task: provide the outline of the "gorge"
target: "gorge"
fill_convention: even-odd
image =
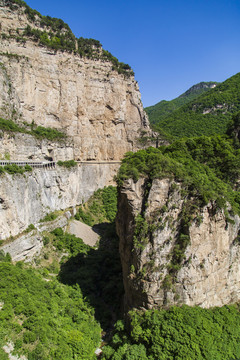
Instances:
[[[77,38],[62,20],[44,16],[32,9],[21,0],[0,0],[0,160],[5,163],[0,168],[0,358],[9,359],[7,352],[18,360],[50,360],[95,359],[99,357],[104,360],[209,359],[237,359],[240,354],[239,278],[240,270],[240,186],[239,103],[228,107],[229,113],[220,115],[225,119],[219,135],[206,134],[199,137],[175,136],[174,132],[164,140],[160,134],[152,130],[142,104],[138,84],[129,65],[120,62],[100,45],[98,40]],[[73,218],[87,223],[100,238],[95,246],[90,246],[68,231]],[[196,101],[221,91],[232,82],[237,88],[239,75],[226,84],[201,83],[204,88],[209,87]],[[19,161],[53,165],[40,168],[19,167],[14,163]],[[196,110],[190,99],[183,109],[191,106],[191,113]],[[211,116],[217,122],[215,111]],[[181,132],[186,130],[181,123]],[[228,116],[231,121],[227,128]]]

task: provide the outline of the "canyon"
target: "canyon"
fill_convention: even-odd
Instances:
[[[42,161],[75,160],[79,162],[75,167],[66,169],[59,166],[49,169],[35,169],[30,173],[9,175],[5,173],[0,176],[1,189],[0,196],[0,240],[8,240],[22,234],[23,254],[31,245],[32,232],[28,240],[24,232],[30,224],[36,225],[49,212],[68,209],[71,214],[99,188],[112,184],[125,153],[143,148],[142,138],[147,138],[143,146],[155,145],[154,136],[143,108],[138,84],[131,72],[119,73],[110,61],[99,58],[84,57],[73,51],[57,51],[35,41],[30,37],[22,41],[27,26],[39,31],[50,30],[41,25],[41,19],[36,15],[34,21],[29,20],[23,6],[16,4],[11,8],[7,0],[0,0],[0,27],[1,31],[0,54],[0,117],[12,121],[23,128],[24,132],[0,131],[0,159]],[[214,203],[210,202],[202,208],[195,211],[195,217],[188,229],[187,242],[181,250],[181,263],[176,265],[173,261],[173,256],[180,245],[179,234],[185,202],[181,194],[181,184],[167,177],[153,180],[146,199],[146,179],[142,177],[136,181],[128,178],[119,189],[119,197],[117,222],[125,292],[125,312],[132,308],[149,309],[183,304],[207,307],[220,306],[240,300],[239,277],[240,251],[238,237],[240,219],[238,215],[231,215],[230,222],[223,210],[214,211]],[[65,135],[62,139],[50,139],[34,136],[30,130],[39,126],[54,129]],[[37,232],[35,236],[37,243],[42,241]],[[18,237],[14,245],[21,248]],[[141,229],[138,233],[137,226],[139,221]],[[12,248],[4,244],[6,251]]]

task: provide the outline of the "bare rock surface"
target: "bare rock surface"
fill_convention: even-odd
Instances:
[[[91,227],[86,224],[85,224],[80,221],[74,220],[70,222],[68,232],[82,239],[85,244],[92,246],[96,245],[97,241],[99,240],[99,236]]]
[[[29,224],[37,224],[45,215],[54,211],[67,209],[83,203],[98,189],[108,185],[112,184],[112,180],[120,164],[106,164],[81,164],[71,169],[67,169],[60,167],[53,169],[36,169],[31,173],[26,173],[23,175],[17,174],[13,175],[5,174],[0,177],[1,186],[0,191],[0,239],[4,239],[10,236],[14,236],[22,232],[27,228]]]
[[[184,199],[181,195],[181,185],[169,179],[154,179],[147,200],[147,207],[144,214],[142,228],[147,229],[144,234],[136,236],[136,216],[142,213],[142,207],[146,200],[144,196],[145,180],[140,178],[135,184],[132,180],[126,180],[122,188],[119,199],[119,207],[117,219],[117,230],[120,240],[120,251],[125,291],[125,304],[126,310],[132,308],[151,308],[176,304],[199,305],[207,308],[236,302],[240,300],[240,245],[238,239],[240,224],[240,219],[238,215],[231,216],[231,223],[226,218],[224,210],[216,209],[213,202],[202,208],[196,209],[194,217],[189,226],[189,233],[185,247],[179,243],[179,232],[181,227],[182,211],[185,205]],[[183,250],[181,264],[172,263],[173,254]],[[144,238],[141,244],[141,236]]]
[[[8,355],[9,360],[27,360],[27,358],[23,355],[20,356],[20,357],[16,355],[12,355],[12,353],[14,349],[14,345],[10,342],[7,343],[7,344],[3,346],[3,349]]]
[[[126,77],[112,69],[113,65],[110,61],[82,58],[78,55],[73,53],[52,50],[28,39],[26,43],[18,42],[17,38],[29,24],[34,29],[43,30],[37,20],[35,23],[29,22],[23,8],[16,6],[14,11],[6,5],[7,1],[0,1],[0,15],[1,33],[5,34],[0,43],[0,117],[15,119],[20,123],[26,122],[63,131],[72,141],[68,149],[62,150],[50,143],[49,149],[53,150],[56,158],[64,157],[82,160],[118,160],[122,158],[125,152],[136,149],[139,145],[138,140],[141,131],[144,130],[147,134],[151,133],[147,117],[143,109],[139,87],[133,76]],[[14,144],[9,138],[9,144],[5,140],[0,151],[15,154]],[[26,146],[33,149],[39,147],[29,137]],[[37,160],[40,156],[39,151],[30,152]],[[46,143],[43,147],[43,157],[47,150]],[[27,155],[23,147],[20,147],[21,153]],[[17,141],[21,142],[21,137],[17,137]]]

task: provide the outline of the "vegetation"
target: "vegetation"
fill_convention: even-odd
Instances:
[[[23,166],[19,166],[15,164],[7,164],[9,165],[0,166],[0,175],[5,173],[6,172],[13,175],[14,174],[24,174],[26,172],[30,172],[32,171],[32,167],[28,165]]]
[[[0,312],[0,320],[1,346],[10,338],[14,345],[14,352],[19,354],[26,354],[29,360],[69,359],[95,359],[94,352],[100,341],[100,328],[94,319],[93,315],[93,311],[83,298],[82,292],[77,285],[71,287],[61,284],[55,280],[47,282],[34,270],[29,268],[24,268],[23,263],[18,263],[14,266],[3,258],[0,264],[0,301],[3,307]],[[1,359],[5,359],[6,355],[0,345],[0,351]]]
[[[104,61],[109,61],[113,64],[112,69],[127,77],[134,75],[134,74],[130,66],[121,62],[109,52],[102,49],[102,45],[99,41],[94,39],[76,38],[67,24],[63,22],[63,20],[46,16],[42,16],[38,11],[31,9],[23,0],[9,0],[8,4],[13,10],[17,6],[23,7],[28,19],[34,26],[27,25],[22,35],[15,38],[17,41],[24,42],[30,38],[34,41],[38,42],[41,45],[56,51],[64,51],[73,52],[89,59],[100,59]],[[40,28],[35,28],[36,22],[40,22]]]
[[[117,208],[117,191],[116,187],[109,186],[97,190],[87,203],[80,207],[75,217],[78,220],[80,220],[89,225],[89,226],[106,221],[109,222],[113,222],[116,216]]]
[[[178,97],[170,101],[163,100],[156,104],[152,106],[145,108],[145,111],[147,112],[151,124],[156,124],[160,122],[182,106],[194,100],[207,91],[214,85],[219,84],[215,82],[202,82],[195,85]]]
[[[22,127],[21,127],[13,121],[12,120],[8,120],[0,118],[0,130],[4,131],[13,132],[19,132],[24,133],[25,131],[26,130]]]
[[[58,277],[59,281],[65,284],[72,286],[79,285],[84,296],[95,310],[95,317],[100,323],[102,328],[106,331],[110,330],[114,321],[116,321],[121,316],[121,300],[123,296],[123,290],[121,266],[118,250],[118,239],[116,235],[114,224],[103,224],[94,225],[94,229],[100,236],[100,240],[97,248],[93,248],[83,243],[72,235],[58,233],[53,241],[56,247],[62,251],[68,251],[70,256],[62,259],[60,271]]]
[[[55,129],[51,128],[47,128],[40,126],[35,127],[37,128],[31,128],[33,129],[29,132],[32,136],[33,135],[38,138],[45,138],[49,140],[60,140],[66,138],[66,135],[63,133]]]
[[[93,217],[98,224],[93,227],[100,236],[98,247],[92,248],[74,235],[66,233],[60,228],[55,229],[51,233],[45,232],[43,239],[44,246],[42,256],[36,260],[36,270],[20,262],[15,266],[9,263],[12,259],[0,252],[0,305],[5,305],[0,312],[0,327],[0,355],[1,359],[7,359],[2,347],[10,338],[14,345],[14,354],[25,354],[30,360],[71,359],[96,359],[94,353],[100,342],[100,328],[93,316],[95,307],[95,318],[100,322],[103,329],[109,331],[112,327],[113,322],[119,318],[120,310],[120,303],[123,293],[121,266],[118,251],[118,239],[115,232],[115,226],[113,222],[99,224],[100,210],[97,217],[95,210]],[[114,201],[116,202],[116,188],[110,187],[97,191],[91,204],[94,210],[98,201],[104,212],[103,218],[107,217],[112,220],[113,212],[112,204],[107,205],[109,200],[106,194],[115,195]],[[26,232],[32,231],[35,227],[31,224]],[[47,216],[52,219],[52,213]]]
[[[240,110],[240,72],[220,84],[199,96],[195,99],[184,105],[183,105],[168,115],[162,117],[161,119],[157,120],[157,116],[153,120],[157,129],[159,129],[177,138],[206,135],[209,136],[216,134],[223,134],[227,131],[227,126],[233,114]]]
[[[69,160],[65,161],[58,161],[57,164],[58,165],[62,167],[70,168],[73,167],[77,166],[77,162],[73,160]]]
[[[55,220],[58,216],[59,215],[55,212],[51,212],[53,213],[46,214],[44,218],[39,221],[41,222],[46,222]]]
[[[178,307],[173,307],[167,310],[150,310],[143,312],[133,311],[129,313],[130,329],[126,329],[121,321],[117,322],[115,326],[115,333],[109,346],[104,347],[102,360],[130,360],[134,359],[139,360],[153,360],[158,359],[165,360],[207,360],[211,359],[222,360],[240,359],[240,314],[238,305],[233,305],[220,308],[204,309],[197,307],[190,307],[186,306]]]
[[[178,140],[169,146],[164,146],[158,149],[152,148],[141,150],[136,153],[127,153],[124,158],[117,177],[118,184],[121,185],[124,179],[131,178],[137,181],[140,176],[144,176],[151,180],[155,178],[164,178],[169,177],[181,182],[184,189],[189,197],[193,196],[197,200],[199,205],[204,205],[211,201],[215,201],[223,204],[227,201],[231,204],[234,210],[239,213],[240,209],[239,204],[239,191],[233,191],[232,187],[239,175],[239,169],[240,161],[239,150],[233,146],[233,141],[225,137],[218,136],[214,137],[204,137]]]
[[[47,128],[40,126],[36,126],[33,124],[29,125],[27,123],[24,127],[23,123],[21,126],[11,120],[8,120],[0,118],[0,130],[10,132],[17,132],[29,134],[34,136],[38,138],[45,138],[49,140],[58,140],[65,139],[66,135],[63,133],[55,129],[51,128]],[[27,126],[31,126],[31,130],[29,130]]]

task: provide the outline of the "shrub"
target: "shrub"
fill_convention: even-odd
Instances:
[[[59,161],[57,162],[58,166],[69,168],[77,166],[77,162],[73,160],[69,160],[65,161]]]

